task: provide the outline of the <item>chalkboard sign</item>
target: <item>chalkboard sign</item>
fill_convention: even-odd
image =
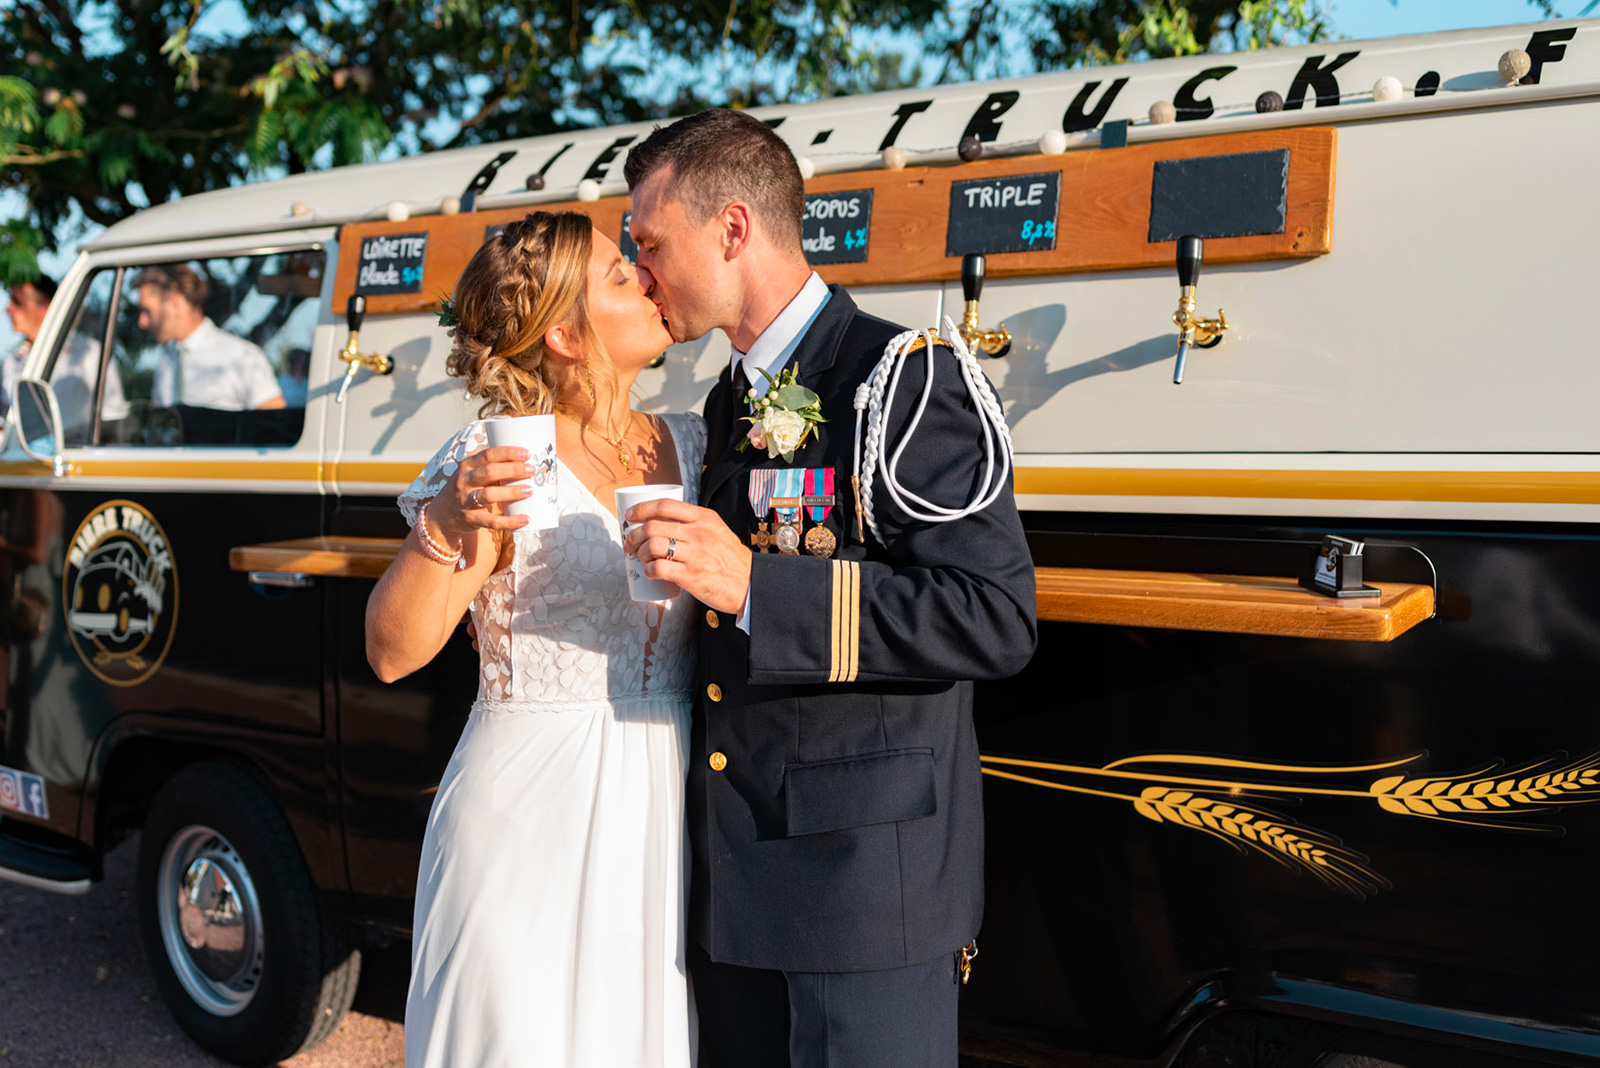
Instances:
[[[362,239],[355,293],[363,295],[417,293],[421,291],[428,235],[425,231],[420,233],[372,236]]]
[[[631,211],[623,214],[619,239],[619,248],[624,258],[630,263],[636,263],[639,249],[630,234]]]
[[[873,190],[866,190],[808,194],[803,222],[803,247],[806,258],[811,265],[859,263],[867,261],[873,197]]]
[[[1060,202],[1060,171],[987,179],[964,180],[952,182],[947,225],[946,256],[982,253],[1049,251],[1056,247],[1056,231]]]
[[[1172,241],[1188,233],[1207,238],[1277,234],[1285,232],[1289,150],[1282,149],[1156,162],[1152,179],[1149,242]]]

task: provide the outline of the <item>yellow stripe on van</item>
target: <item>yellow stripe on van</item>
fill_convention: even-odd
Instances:
[[[1600,472],[1501,471],[1375,471],[1267,469],[1203,469],[1023,466],[1015,469],[1015,490],[1019,495],[1062,496],[1250,498],[1341,501],[1352,500],[1530,504],[1600,505]],[[420,473],[420,464],[367,461],[323,465],[317,461],[257,459],[189,461],[162,459],[99,459],[80,451],[70,456],[71,473],[62,484],[80,476],[101,479],[214,481],[331,482],[406,486]],[[32,460],[0,460],[0,476],[49,477],[50,465]]]
[[[1017,467],[1015,471],[1015,490],[1020,495],[1269,498],[1320,500],[1368,500],[1548,504],[1600,504],[1600,472],[1349,471]]]

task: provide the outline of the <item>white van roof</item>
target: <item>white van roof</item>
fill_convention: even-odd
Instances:
[[[1097,145],[1105,123],[1128,120],[1130,141],[1198,135],[1271,125],[1315,124],[1381,117],[1377,109],[1416,111],[1515,103],[1530,96],[1600,95],[1600,19],[1552,21],[1356,42],[1338,41],[1250,52],[1213,54],[932,88],[906,90],[755,109],[817,173],[875,167],[888,144],[904,148],[912,163],[954,161],[956,144],[969,130],[984,138],[991,152],[1035,151],[1046,130],[1069,130],[1069,147]],[[109,228],[87,247],[99,249],[383,218],[396,200],[414,215],[438,212],[442,198],[460,195],[479,170],[501,153],[513,152],[476,206],[486,208],[571,200],[585,177],[598,181],[603,196],[626,193],[622,173],[627,147],[657,125],[648,122],[482,145],[247,184],[157,205]],[[1523,49],[1532,58],[1531,84],[1508,88],[1496,65],[1509,49]],[[1404,91],[1399,102],[1375,103],[1372,86],[1385,75],[1398,79]],[[1270,89],[1287,99],[1288,111],[1258,116],[1254,101]],[[1179,122],[1169,126],[1151,124],[1149,110],[1159,100],[1177,104]],[[533,173],[543,173],[544,189],[528,193],[524,182]]]

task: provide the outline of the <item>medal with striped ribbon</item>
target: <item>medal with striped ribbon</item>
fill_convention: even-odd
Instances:
[[[832,556],[837,546],[835,535],[824,524],[835,501],[834,490],[834,468],[807,469],[804,478],[807,510],[813,525],[805,534],[804,543],[807,553],[820,558],[827,558]]]
[[[792,555],[798,555],[801,539],[801,517],[805,468],[785,468],[775,470],[775,485],[771,503],[776,513],[775,542],[780,553]]]
[[[759,553],[768,553],[775,541],[767,520],[775,487],[777,469],[768,468],[754,470],[749,474],[748,496],[758,528],[750,537],[751,546]]]

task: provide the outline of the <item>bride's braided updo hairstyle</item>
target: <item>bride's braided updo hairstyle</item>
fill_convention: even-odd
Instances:
[[[549,414],[574,385],[576,373],[567,360],[546,360],[545,332],[555,323],[567,324],[594,364],[609,375],[609,364],[587,318],[587,274],[592,248],[593,222],[585,215],[573,212],[533,212],[485,241],[462,272],[453,298],[457,323],[449,333],[454,341],[445,366],[448,374],[464,379],[469,393],[483,399],[479,417],[500,413],[515,415]]]

